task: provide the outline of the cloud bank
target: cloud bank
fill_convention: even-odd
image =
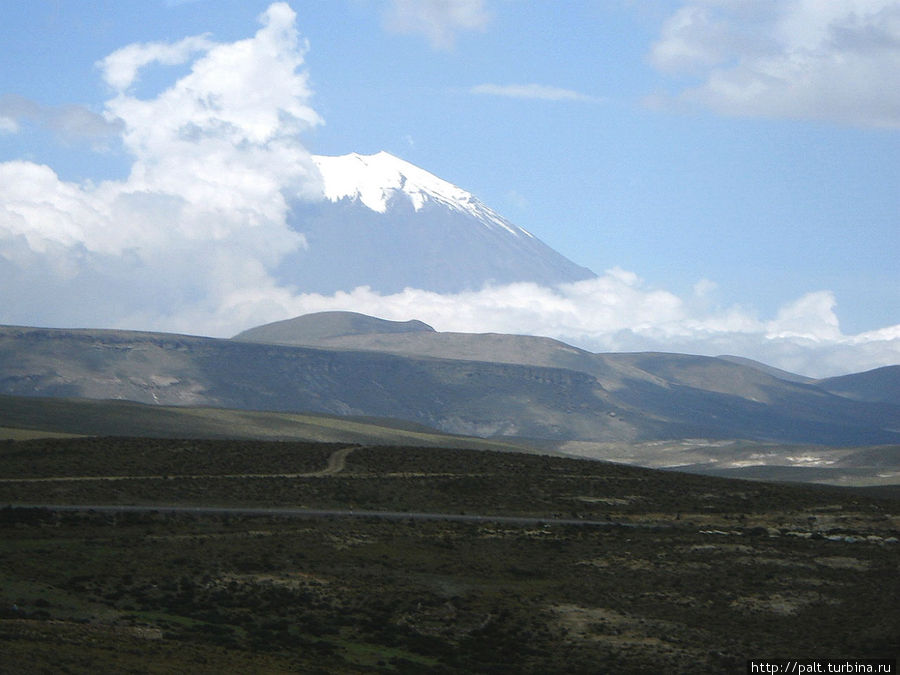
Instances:
[[[897,74],[900,70],[900,3],[896,0],[853,0],[838,2],[794,0],[752,3],[729,0],[688,0],[666,21],[649,57],[652,64],[664,73],[684,78],[685,84],[672,100],[656,98],[656,103],[678,103],[703,106],[728,115],[820,120],[862,127],[900,128],[900,89],[897,85]]]
[[[711,282],[701,280],[688,298],[647,286],[636,274],[614,268],[594,279],[549,288],[530,283],[519,283],[454,294],[443,294],[412,288],[388,296],[363,287],[329,296],[293,293],[284,288],[264,296],[251,289],[230,296],[224,310],[241,328],[308,313],[333,310],[356,311],[394,320],[419,319],[442,331],[529,334],[551,337],[591,351],[665,351],[712,355],[736,355],[753,359],[793,372],[819,378],[900,363],[900,325],[855,335],[843,335],[835,312],[836,302],[831,291],[811,292],[783,305],[773,318],[759,318],[753,311],[738,307],[720,308],[710,304]],[[186,330],[192,323],[182,325],[174,322],[171,330]],[[214,324],[217,316],[207,317]]]
[[[320,178],[300,137],[322,121],[310,105],[312,95],[303,66],[307,47],[297,34],[294,13],[286,3],[275,3],[259,17],[260,28],[251,38],[220,44],[204,34],[176,42],[128,45],[97,64],[112,93],[98,125],[117,131],[117,139],[133,159],[128,178],[96,184],[64,182],[50,167],[23,160],[0,162],[0,323],[68,327],[111,327],[228,336],[255,325],[315,311],[346,309],[398,320],[418,318],[444,331],[527,333],[555,337],[591,350],[655,350],[742,355],[803,374],[827,376],[900,362],[900,325],[855,336],[841,333],[832,293],[812,292],[785,304],[773,318],[761,318],[747,308],[715,306],[715,284],[703,280],[685,297],[646,284],[635,274],[615,268],[592,280],[550,288],[522,282],[445,296],[417,288],[386,296],[364,287],[326,297],[279,285],[274,272],[287,255],[308,243],[286,223],[292,200],[321,198]],[[189,72],[153,97],[139,98],[135,92],[145,69],[187,64]],[[20,120],[43,114],[36,104],[8,97],[0,100],[0,131],[16,134]],[[414,3],[423,9],[443,4]],[[478,15],[480,2],[468,7]]]

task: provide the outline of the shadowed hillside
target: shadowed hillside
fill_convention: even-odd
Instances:
[[[350,334],[368,345],[307,347],[164,334],[90,330],[63,330],[11,327],[0,328],[0,392],[10,395],[132,400],[146,403],[390,418],[422,424],[442,432],[466,435],[602,442],[685,438],[742,439],[835,445],[868,445],[900,442],[900,407],[888,403],[852,400],[806,384],[785,381],[755,369],[719,359],[675,354],[591,354],[556,341],[524,336],[442,334],[411,323],[412,332]],[[347,331],[347,318],[330,314],[319,332]],[[384,327],[375,319],[363,319],[362,330]],[[351,317],[350,328],[359,331],[360,321]]]

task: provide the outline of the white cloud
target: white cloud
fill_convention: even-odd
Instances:
[[[471,87],[471,93],[513,98],[555,101],[595,101],[595,98],[569,89],[536,84],[515,84],[501,85],[485,83]]]
[[[694,296],[698,299],[703,300],[713,295],[717,289],[717,284],[711,280],[703,278],[696,282],[693,287]]]
[[[2,115],[0,115],[0,133],[14,133],[19,130],[19,126],[17,122],[14,118]]]
[[[484,31],[490,20],[490,14],[485,9],[483,0],[391,0],[384,14],[385,27],[394,32],[404,34],[423,34],[435,49],[449,49],[454,45],[457,35],[463,31]]]
[[[836,3],[817,0],[785,0],[781,2],[745,3],[732,0],[689,0],[667,20],[650,54],[650,62],[663,72],[683,75],[694,83],[685,85],[677,96],[679,102],[703,105],[723,114],[821,120],[859,126],[900,127],[900,89],[895,85],[900,67],[900,2],[896,0],[844,0]]]
[[[834,310],[836,303],[834,296],[829,292],[823,291],[808,294],[780,308],[775,319],[768,323],[766,327],[768,339],[787,338],[800,339],[818,342],[830,342],[839,341],[842,337],[839,326],[839,322]]]
[[[188,37],[174,44],[162,43],[153,43],[131,44],[112,53],[96,64],[102,70],[105,82],[118,91],[126,90],[136,81],[140,69],[153,63],[165,65],[178,65],[187,62],[194,53],[207,51],[215,45],[206,35]]]
[[[298,135],[321,121],[307,103],[311,95],[302,65],[305,47],[296,36],[294,12],[284,3],[275,3],[259,17],[262,26],[252,38],[220,45],[207,39],[180,41],[172,50],[163,45],[143,45],[118,51],[103,61],[107,79],[120,88],[106,106],[103,122],[119,129],[123,146],[135,158],[127,180],[81,185],[61,180],[51,168],[25,161],[0,163],[0,277],[4,293],[0,300],[0,321],[92,325],[121,325],[135,317],[187,315],[195,309],[210,312],[234,289],[275,287],[266,271],[306,242],[285,223],[290,200],[321,194],[318,174]],[[189,58],[190,72],[154,98],[139,99],[127,90],[142,68]],[[79,117],[65,108],[67,124]],[[81,117],[81,127],[95,120]],[[11,101],[25,111],[23,101]]]
[[[133,189],[160,190],[182,196],[192,204],[224,214],[242,213],[253,221],[259,218],[270,220],[283,218],[286,196],[319,194],[315,181],[317,173],[297,135],[322,121],[307,102],[311,95],[305,73],[298,72],[306,46],[300,44],[294,25],[295,15],[286,3],[275,3],[260,18],[264,26],[253,38],[227,44],[212,45],[193,63],[191,72],[152,100],[142,100],[121,92],[107,104],[107,114],[124,122],[124,144],[137,157],[129,181]],[[116,64],[115,55],[129,51],[127,47],[104,60]],[[129,64],[142,61],[128,56]]]
[[[530,283],[520,283],[455,294],[443,294],[412,288],[388,296],[364,287],[332,295],[304,294],[273,286],[237,288],[220,299],[220,304],[197,308],[183,316],[143,317],[166,330],[195,332],[198,323],[217,335],[227,336],[259,324],[318,311],[349,310],[395,320],[419,319],[442,331],[530,334],[552,337],[592,351],[664,351],[715,355],[730,354],[748,357],[792,372],[818,377],[857,372],[900,362],[900,325],[857,335],[842,335],[834,314],[834,299],[829,292],[813,292],[786,304],[772,320],[759,320],[753,312],[736,307],[706,309],[663,289],[650,288],[632,272],[614,269],[595,279],[549,288]],[[710,282],[700,282],[706,292]]]

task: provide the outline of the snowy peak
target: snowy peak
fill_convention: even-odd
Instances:
[[[321,198],[314,201],[296,200],[289,217],[289,225],[303,236],[308,245],[283,259],[279,268],[278,282],[312,293],[330,294],[366,286],[378,293],[394,294],[410,287],[440,293],[456,293],[481,289],[487,284],[495,285],[528,282],[549,286],[596,277],[593,272],[572,262],[526,231],[505,220],[470,193],[418,167],[383,151],[374,155],[312,156],[320,172]]]
[[[317,156],[313,158],[321,173],[324,181],[325,196],[333,202],[343,198],[358,199],[372,210],[382,213],[386,212],[389,200],[398,192],[404,192],[409,198],[417,212],[429,198],[464,205],[474,199],[470,194],[428,172],[383,151],[373,155],[362,155],[355,153],[335,157]]]
[[[506,220],[468,192],[408,162],[383,151],[373,155],[361,155],[356,153],[340,156],[312,156],[322,176],[325,198],[333,202],[343,199],[357,200],[375,212],[386,213],[393,198],[403,194],[417,212],[430,202],[472,216],[491,229],[499,227],[516,236],[533,237],[530,233]]]

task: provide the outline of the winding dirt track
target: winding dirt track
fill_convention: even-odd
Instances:
[[[347,456],[357,447],[353,446],[338,449],[329,456],[326,467],[318,471],[302,473],[228,474],[128,475],[84,476],[65,476],[30,478],[0,478],[0,483],[31,483],[54,482],[107,481],[142,480],[166,480],[174,478],[183,479],[217,479],[294,478],[323,477],[337,474],[345,469]]]
[[[436,520],[483,523],[488,522],[533,526],[568,525],[603,527],[661,529],[660,525],[552,517],[510,516],[477,514],[330,509],[285,508],[281,507],[232,507],[151,505],[8,504],[14,508],[40,509],[61,512],[147,513],[214,515],[263,516],[310,518],[370,518],[390,520]],[[198,479],[311,478],[337,475],[345,469],[347,457],[358,447],[351,446],[338,449],[330,455],[324,468],[318,471],[302,473],[163,475],[123,476],[67,476],[32,478],[1,478],[0,483],[18,483],[139,480]]]
[[[329,456],[326,468],[318,472],[306,474],[308,476],[324,476],[337,474],[344,470],[346,464],[346,460],[350,453],[357,449],[354,446],[343,448],[337,450]]]

